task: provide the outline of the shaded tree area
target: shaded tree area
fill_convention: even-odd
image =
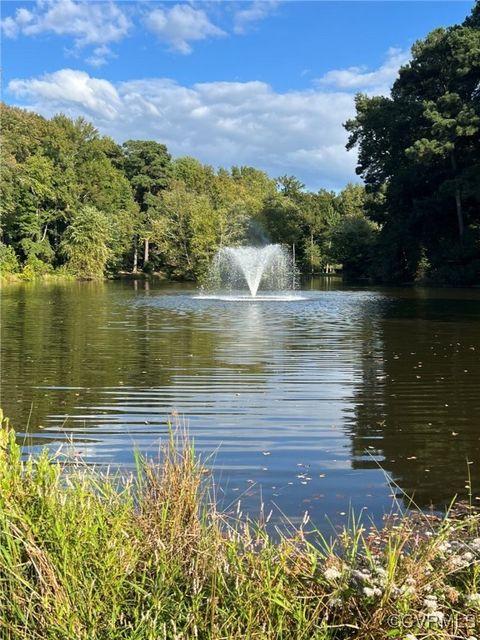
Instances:
[[[356,117],[345,124],[350,135],[348,148],[358,147],[359,157],[357,172],[364,179],[367,193],[366,205],[368,216],[381,226],[372,271],[376,277],[389,281],[410,282],[416,280],[456,284],[471,284],[480,282],[480,6],[478,2],[462,25],[436,29],[413,45],[411,62],[402,67],[389,97],[358,95],[356,99]]]

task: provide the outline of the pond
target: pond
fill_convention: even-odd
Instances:
[[[194,286],[143,281],[92,283],[21,284],[5,287],[2,296],[2,408],[17,430],[27,453],[47,444],[91,463],[132,466],[135,447],[154,458],[166,436],[168,420],[186,420],[198,452],[214,471],[216,496],[221,508],[231,512],[241,498],[241,512],[257,516],[262,502],[275,520],[286,516],[296,524],[307,509],[313,522],[323,531],[346,523],[351,508],[379,522],[385,512],[405,506],[407,494],[422,508],[441,508],[454,496],[480,496],[480,290],[349,288],[333,277],[305,283],[299,299],[234,301],[197,298]]]

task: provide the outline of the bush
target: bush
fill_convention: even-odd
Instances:
[[[370,277],[375,253],[377,246],[380,226],[361,215],[354,214],[343,217],[333,229],[330,238],[331,242],[330,255],[331,261],[341,263],[345,274],[349,277],[360,278]]]
[[[85,206],[78,212],[65,232],[61,245],[61,252],[67,259],[67,266],[76,276],[86,279],[97,279],[103,277],[110,252],[108,248],[108,242],[111,235],[111,230],[107,218],[102,212],[91,206]]]
[[[426,283],[430,285],[463,286],[480,285],[480,225],[473,225],[466,230],[462,243],[451,239],[443,239],[431,249],[431,263],[424,279]]]
[[[0,242],[0,274],[14,274],[19,272],[20,268],[17,257],[13,248],[10,246]]]

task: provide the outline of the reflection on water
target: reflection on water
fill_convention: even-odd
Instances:
[[[332,278],[306,284],[299,299],[238,301],[197,297],[195,290],[187,286],[132,282],[8,286],[2,296],[2,405],[25,441],[27,451],[46,443],[55,447],[73,437],[73,451],[90,462],[131,464],[133,447],[155,456],[172,413],[187,417],[198,450],[215,466],[218,483],[217,492],[225,508],[241,495],[244,508],[255,515],[262,500],[296,520],[308,508],[314,521],[324,528],[325,513],[334,524],[344,521],[350,506],[366,510],[376,518],[391,507],[391,493],[412,493],[420,506],[444,504],[455,493],[466,494],[465,484],[470,470],[474,491],[480,492],[480,325],[480,291],[373,289],[344,289]],[[385,469],[399,488],[389,484]]]

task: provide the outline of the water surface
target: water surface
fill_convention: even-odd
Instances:
[[[307,509],[321,529],[345,522],[350,506],[378,520],[391,508],[393,495],[411,494],[421,508],[444,505],[456,493],[467,496],[470,473],[474,500],[480,493],[480,290],[343,288],[337,279],[310,282],[296,300],[243,300],[200,298],[192,286],[137,282],[30,284],[6,287],[2,294],[2,406],[20,434],[26,451],[36,451],[44,443],[94,463],[132,465],[134,447],[154,457],[165,437],[168,419],[185,416],[198,450],[215,469],[217,496],[225,510],[232,508],[241,495],[243,511],[256,515],[262,502],[278,516],[282,511],[295,523]]]

